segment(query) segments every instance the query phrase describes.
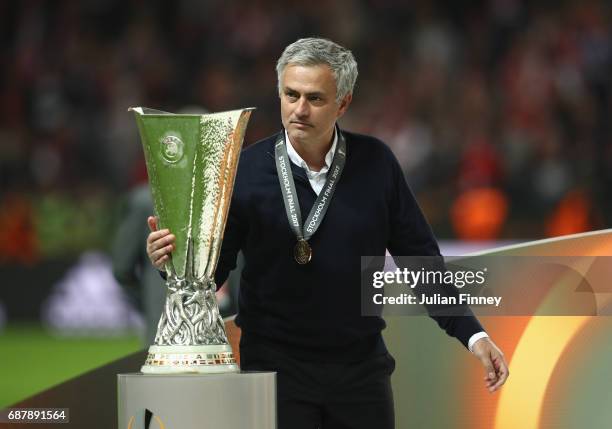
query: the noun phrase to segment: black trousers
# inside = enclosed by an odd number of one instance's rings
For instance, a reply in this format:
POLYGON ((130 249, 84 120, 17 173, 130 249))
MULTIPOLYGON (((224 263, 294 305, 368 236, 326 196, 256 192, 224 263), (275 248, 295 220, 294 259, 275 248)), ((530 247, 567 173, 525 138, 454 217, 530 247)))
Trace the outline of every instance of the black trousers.
POLYGON ((389 353, 354 363, 328 363, 312 362, 296 359, 268 345, 250 343, 241 347, 241 369, 247 371, 277 371, 277 395, 278 429, 373 429, 394 429, 394 419, 393 396, 389 377, 395 368, 395 362, 389 353))

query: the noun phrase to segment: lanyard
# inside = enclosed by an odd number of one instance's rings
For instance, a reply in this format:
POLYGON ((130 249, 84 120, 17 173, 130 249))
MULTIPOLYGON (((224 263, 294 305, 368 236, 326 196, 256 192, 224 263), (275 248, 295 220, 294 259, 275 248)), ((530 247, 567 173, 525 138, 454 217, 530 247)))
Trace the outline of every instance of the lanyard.
POLYGON ((285 138, 285 132, 281 133, 275 144, 275 154, 276 166, 286 211, 290 226, 298 241, 294 249, 294 259, 300 264, 306 264, 311 260, 312 250, 308 242, 317 230, 322 222, 330 203, 346 161, 346 143, 343 135, 338 128, 338 145, 323 188, 316 199, 303 227, 301 217, 301 213, 293 176, 291 172, 290 161, 287 152, 285 138))

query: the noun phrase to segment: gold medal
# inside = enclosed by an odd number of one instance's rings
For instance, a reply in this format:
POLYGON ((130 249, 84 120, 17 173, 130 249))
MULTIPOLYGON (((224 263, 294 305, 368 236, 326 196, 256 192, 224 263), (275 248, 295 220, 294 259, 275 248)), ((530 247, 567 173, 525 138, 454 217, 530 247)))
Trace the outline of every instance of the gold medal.
POLYGON ((294 257, 297 263, 301 265, 307 264, 311 260, 312 256, 312 250, 308 242, 303 239, 299 239, 294 248, 294 257))

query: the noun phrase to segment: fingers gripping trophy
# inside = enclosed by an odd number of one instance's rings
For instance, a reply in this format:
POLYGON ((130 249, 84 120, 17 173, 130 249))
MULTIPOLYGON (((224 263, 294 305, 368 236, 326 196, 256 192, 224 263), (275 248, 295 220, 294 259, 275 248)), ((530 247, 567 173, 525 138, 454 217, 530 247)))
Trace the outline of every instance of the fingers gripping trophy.
POLYGON ((216 301, 214 275, 218 259, 242 143, 252 108, 203 115, 173 114, 146 108, 130 108, 135 114, 143 146, 158 227, 167 228, 176 236, 176 248, 165 265, 167 293, 164 309, 159 322, 154 343, 151 347, 141 372, 157 374, 178 373, 211 373, 234 372, 239 370, 234 357, 216 301))

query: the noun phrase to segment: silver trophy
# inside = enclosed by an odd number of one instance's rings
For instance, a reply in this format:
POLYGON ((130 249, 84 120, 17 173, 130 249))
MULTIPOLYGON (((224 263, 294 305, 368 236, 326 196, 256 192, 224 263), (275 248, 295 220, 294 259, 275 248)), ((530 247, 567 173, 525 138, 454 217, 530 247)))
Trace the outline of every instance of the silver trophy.
POLYGON ((176 237, 176 248, 165 267, 167 292, 165 306, 159 322, 154 345, 150 345, 148 356, 141 372, 146 373, 162 374, 173 373, 210 373, 235 372, 239 370, 234 357, 216 301, 214 275, 219 255, 239 157, 246 128, 252 108, 203 115, 173 114, 145 108, 130 108, 135 114, 144 150, 148 174, 159 228, 168 228, 176 237))

